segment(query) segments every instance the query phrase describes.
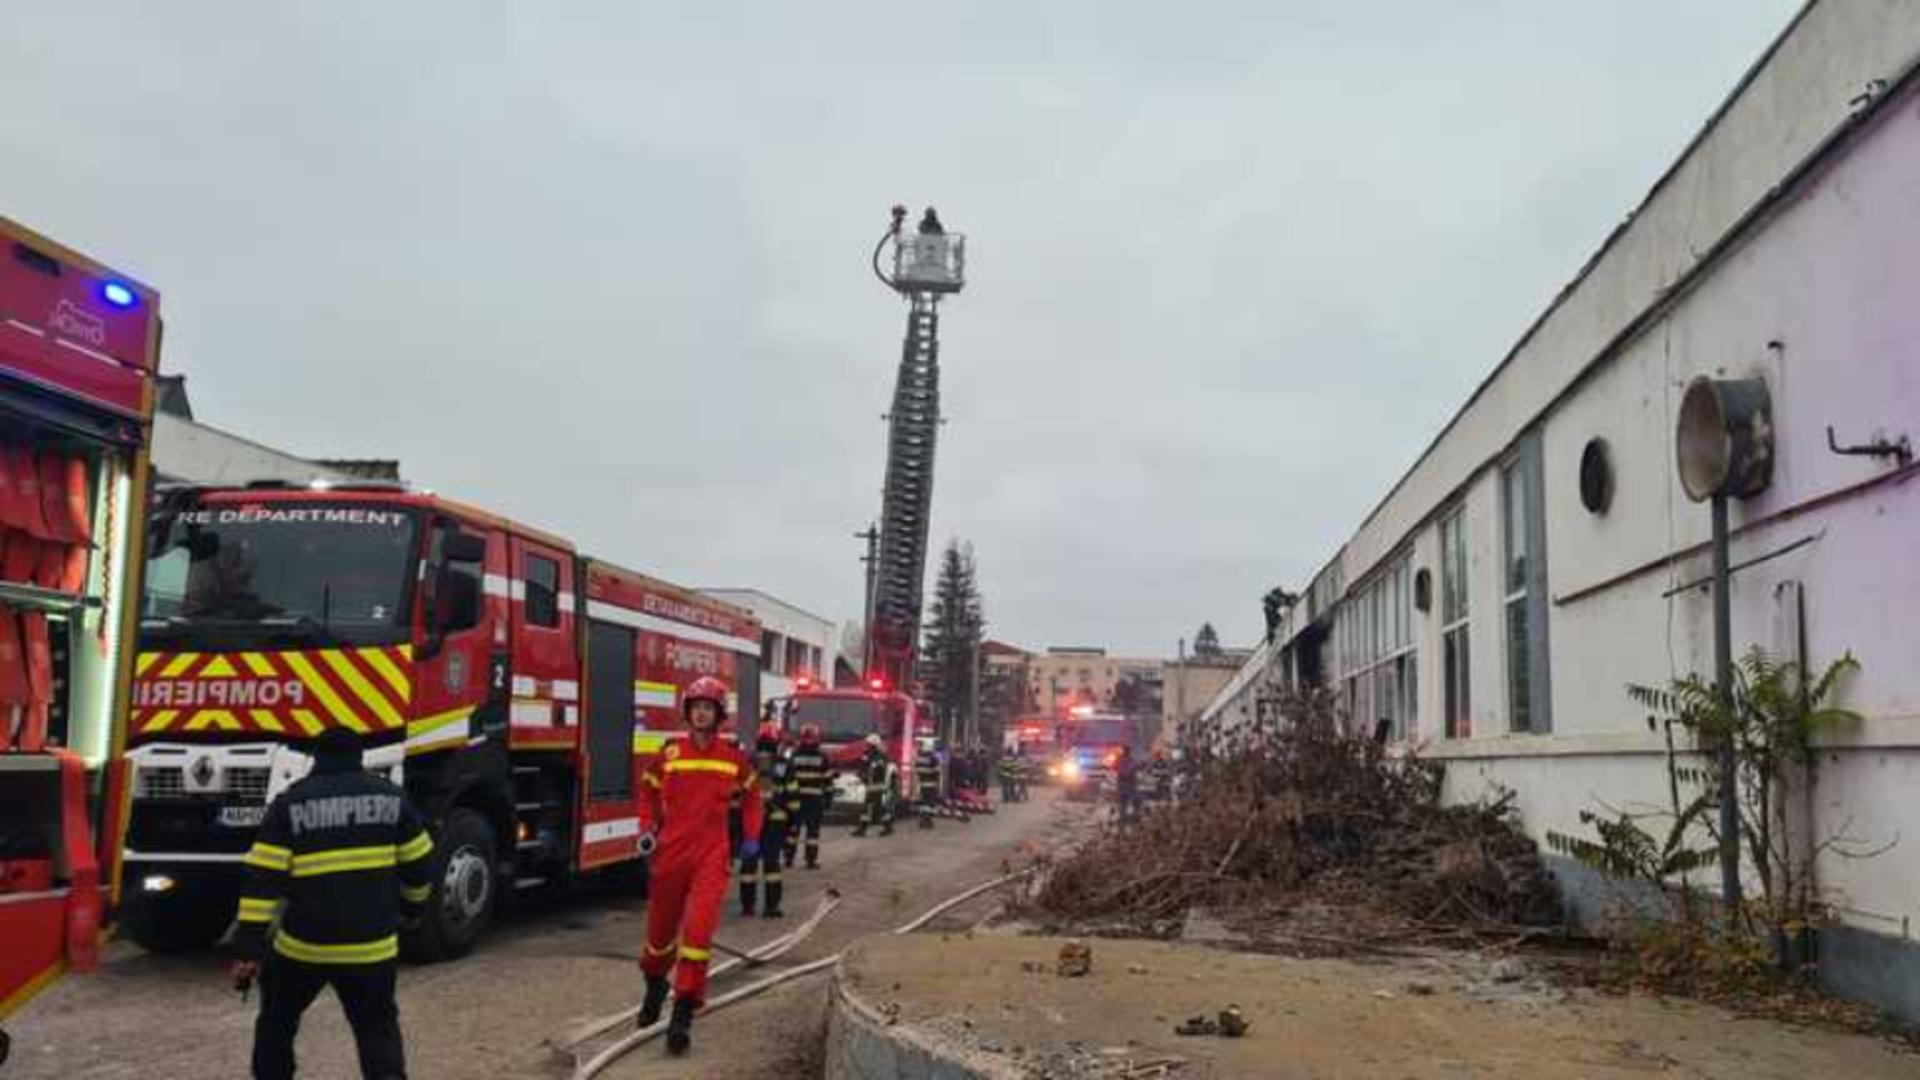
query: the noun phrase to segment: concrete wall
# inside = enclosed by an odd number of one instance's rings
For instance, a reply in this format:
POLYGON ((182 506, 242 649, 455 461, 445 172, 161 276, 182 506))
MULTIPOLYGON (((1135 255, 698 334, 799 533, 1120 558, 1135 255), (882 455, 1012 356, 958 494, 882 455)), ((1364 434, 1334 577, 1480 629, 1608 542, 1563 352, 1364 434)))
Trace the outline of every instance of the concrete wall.
MULTIPOLYGON (((1864 666, 1844 698, 1867 722, 1823 741, 1806 827, 1817 837, 1845 833, 1869 847, 1920 831, 1920 655, 1913 633, 1920 608, 1920 484, 1888 460, 1833 455, 1825 445, 1828 424, 1844 443, 1920 434, 1920 97, 1902 78, 1920 51, 1920 4, 1830 0, 1812 5, 1632 219, 1521 342, 1328 566, 1351 591, 1383 560, 1405 551, 1434 574, 1435 603, 1416 628, 1420 690, 1415 736, 1432 756, 1450 759, 1449 797, 1472 798, 1496 786, 1512 789, 1530 830, 1577 831, 1580 809, 1665 807, 1664 744, 1623 688, 1711 669, 1711 595, 1700 589, 1662 595, 1709 572, 1705 554, 1681 554, 1708 538, 1708 510, 1685 499, 1674 476, 1673 425, 1685 383, 1699 375, 1764 378, 1773 396, 1777 465, 1771 490, 1734 508, 1734 564, 1813 538, 1792 552, 1738 573, 1731 591, 1734 645, 1791 653, 1803 590, 1809 655, 1818 664, 1851 650, 1864 666), (1552 734, 1509 732, 1498 464, 1530 429, 1542 437, 1552 734), (1445 740, 1441 722, 1438 516, 1458 504, 1465 515, 1470 568, 1473 738, 1445 740), (1577 480, 1581 449, 1595 436, 1608 440, 1617 481, 1612 508, 1598 516, 1580 505, 1577 480), (1830 137, 1850 128, 1776 204, 1762 205, 1830 137), (1876 79, 1894 88, 1879 101, 1850 104, 1876 79)), ((1920 997, 1920 951, 1906 942, 1920 907, 1920 860, 1899 848, 1876 859, 1821 858, 1817 877, 1846 924, 1826 962, 1833 984, 1915 1013, 1920 997)))

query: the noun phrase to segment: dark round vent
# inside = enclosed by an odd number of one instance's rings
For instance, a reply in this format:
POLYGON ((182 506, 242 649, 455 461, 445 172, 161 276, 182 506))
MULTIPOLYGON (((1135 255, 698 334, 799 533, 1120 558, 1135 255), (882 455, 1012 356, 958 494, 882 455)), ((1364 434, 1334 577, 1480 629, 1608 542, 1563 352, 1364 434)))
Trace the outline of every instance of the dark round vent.
POLYGON ((1610 506, 1615 486, 1609 446, 1603 438, 1595 437, 1587 442, 1581 455, 1579 478, 1581 501, 1587 510, 1595 514, 1605 514, 1610 506))

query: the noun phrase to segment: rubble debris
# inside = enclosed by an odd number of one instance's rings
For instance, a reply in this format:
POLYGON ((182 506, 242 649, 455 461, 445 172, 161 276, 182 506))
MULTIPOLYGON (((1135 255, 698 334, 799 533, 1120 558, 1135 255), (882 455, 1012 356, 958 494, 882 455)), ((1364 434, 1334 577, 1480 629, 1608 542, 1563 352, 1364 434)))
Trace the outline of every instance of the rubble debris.
POLYGON ((1293 723, 1237 757, 1203 763, 1190 796, 1124 830, 1110 827, 1052 866, 1033 902, 1039 914, 1075 925, 1121 923, 1143 937, 1196 913, 1206 913, 1193 938, 1227 937, 1204 920, 1226 913, 1243 919, 1317 899, 1339 908, 1370 907, 1422 928, 1525 935, 1561 925, 1560 897, 1534 843, 1519 827, 1510 796, 1473 804, 1441 803, 1442 766, 1413 754, 1391 755, 1370 739, 1346 734, 1330 703, 1318 695, 1295 698, 1282 707, 1293 723))
POLYGON ((1204 1036, 1243 1037, 1251 1027, 1237 1004, 1231 1004, 1211 1018, 1203 1013, 1191 1017, 1175 1027, 1176 1035, 1193 1037, 1204 1036))
POLYGON ((1217 1021, 1204 1015, 1196 1015, 1183 1022, 1175 1028, 1175 1034, 1183 1036, 1203 1036, 1219 1034, 1219 1027, 1217 1021))
POLYGON ((1149 969, 1145 965, 1135 963, 1127 965, 1126 972, 1131 975, 1145 975, 1149 973, 1149 969))
POLYGON ((1238 1004, 1230 1005, 1219 1014, 1218 1023, 1220 1032, 1224 1037, 1235 1038, 1243 1037, 1250 1026, 1243 1015, 1238 1004))
POLYGON ((1056 972, 1060 977, 1079 977, 1089 975, 1092 969, 1093 955, 1091 947, 1084 940, 1075 939, 1064 942, 1059 951, 1056 972))

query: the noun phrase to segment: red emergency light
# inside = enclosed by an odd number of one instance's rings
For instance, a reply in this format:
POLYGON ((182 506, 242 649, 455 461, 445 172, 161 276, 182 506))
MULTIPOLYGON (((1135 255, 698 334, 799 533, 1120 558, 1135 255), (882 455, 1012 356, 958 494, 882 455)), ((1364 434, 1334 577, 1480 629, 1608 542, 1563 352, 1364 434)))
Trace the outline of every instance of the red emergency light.
POLYGON ((813 686, 813 681, 810 676, 801 675, 796 681, 796 689, 802 691, 810 690, 813 686))
POLYGON ((882 691, 886 688, 885 679, 876 677, 868 680, 868 688, 874 691, 882 691))

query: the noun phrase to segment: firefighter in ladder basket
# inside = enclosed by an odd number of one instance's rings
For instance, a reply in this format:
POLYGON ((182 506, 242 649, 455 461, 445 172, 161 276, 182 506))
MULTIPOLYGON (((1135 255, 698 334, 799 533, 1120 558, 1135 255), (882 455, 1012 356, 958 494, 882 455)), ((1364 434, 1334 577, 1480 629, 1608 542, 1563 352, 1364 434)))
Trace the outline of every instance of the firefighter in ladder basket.
MULTIPOLYGON (((741 915, 754 915, 759 894, 764 887, 763 918, 781 919, 784 885, 781 874, 781 860, 788 843, 794 795, 791 764, 782 752, 777 723, 764 723, 756 746, 754 763, 760 789, 757 795, 762 804, 762 824, 757 851, 750 858, 744 850, 741 857, 739 894, 741 915)), ((747 799, 756 798, 755 793, 748 793, 747 799)))
POLYGON ((821 746, 821 731, 817 725, 807 724, 800 731, 798 744, 789 757, 792 775, 794 811, 786 834, 785 865, 792 868, 804 833, 804 858, 807 869, 818 869, 821 826, 830 792, 831 773, 828 759, 821 746))
POLYGON ((741 750, 717 735, 726 713, 727 686, 715 677, 700 677, 682 691, 682 712, 689 736, 670 742, 642 777, 642 851, 651 854, 647 935, 641 965, 647 987, 637 1023, 643 1029, 658 1023, 671 989, 674 999, 666 1042, 668 1054, 682 1055, 690 1048, 692 1019, 704 1001, 711 947, 730 873, 729 809, 737 798, 742 806, 740 856, 743 862, 758 859, 762 808, 752 763, 741 750))
POLYGON ((895 781, 895 765, 886 750, 884 741, 879 734, 869 734, 866 739, 867 749, 860 763, 860 772, 865 791, 865 807, 862 819, 851 835, 863 838, 872 824, 881 824, 881 836, 890 836, 893 830, 892 816, 887 804, 889 792, 895 781))
POLYGON ((294 1043, 303 1013, 323 989, 331 984, 353 1031, 362 1076, 370 1080, 405 1080, 404 1052, 395 993, 400 922, 417 917, 430 895, 433 842, 420 815, 396 786, 363 770, 361 740, 347 728, 329 728, 315 740, 312 774, 292 785, 268 807, 258 837, 244 858, 246 878, 230 940, 237 958, 230 974, 243 995, 260 974, 262 991, 252 1056, 252 1075, 259 1080, 287 1080, 295 1075, 294 1043))

